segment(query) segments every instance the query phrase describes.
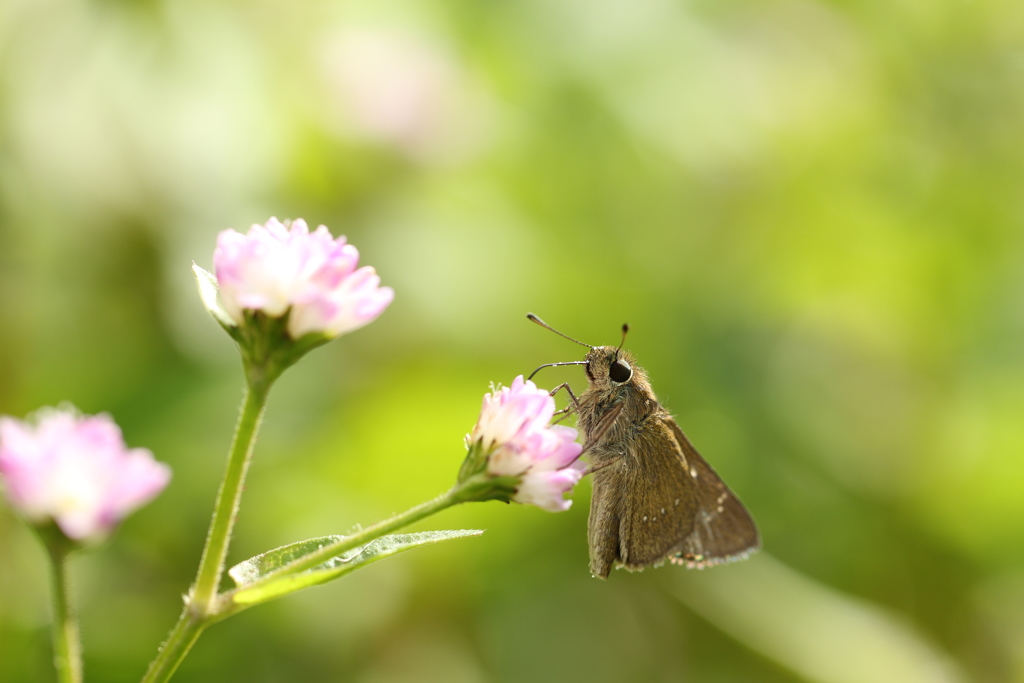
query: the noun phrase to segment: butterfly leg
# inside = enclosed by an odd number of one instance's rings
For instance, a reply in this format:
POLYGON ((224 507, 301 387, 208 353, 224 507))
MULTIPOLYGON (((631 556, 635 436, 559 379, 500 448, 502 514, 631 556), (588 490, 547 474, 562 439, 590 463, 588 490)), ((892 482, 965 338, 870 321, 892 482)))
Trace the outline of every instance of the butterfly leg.
POLYGON ((562 409, 555 412, 554 415, 561 416, 551 424, 557 424, 559 423, 574 412, 580 407, 577 399, 568 383, 564 383, 549 392, 549 395, 553 396, 560 390, 564 389, 569 393, 571 404, 562 409))
MULTIPOLYGON (((553 396, 562 389, 565 389, 569 395, 572 406, 571 407, 572 410, 578 410, 579 406, 578 400, 568 383, 562 383, 550 391, 549 395, 553 396)), ((567 408, 557 412, 561 413, 571 410, 568 406, 567 408)))
POLYGON ((620 403, 611 409, 603 416, 598 424, 592 431, 588 439, 585 443, 581 455, 590 451, 596 448, 603 438, 611 429, 624 408, 625 403, 620 403))
POLYGON ((614 470, 609 470, 599 477, 595 477, 588 526, 588 538, 591 574, 597 578, 606 579, 615 563, 619 560, 620 536, 620 503, 619 478, 613 474, 614 470))
POLYGON ((602 462, 596 465, 592 465, 584 472, 584 476, 591 475, 619 462, 622 456, 620 455, 612 459, 602 462))

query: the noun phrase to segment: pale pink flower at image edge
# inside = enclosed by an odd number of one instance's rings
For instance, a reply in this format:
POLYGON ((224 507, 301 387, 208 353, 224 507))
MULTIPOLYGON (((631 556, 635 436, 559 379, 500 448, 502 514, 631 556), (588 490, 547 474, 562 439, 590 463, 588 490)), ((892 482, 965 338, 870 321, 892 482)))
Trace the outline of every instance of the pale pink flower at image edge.
POLYGON ((149 450, 126 448, 120 429, 108 415, 84 416, 71 409, 41 409, 28 421, 0 416, 0 470, 11 505, 32 522, 40 523, 52 518, 68 538, 80 541, 100 537, 110 532, 124 517, 156 496, 169 482, 172 473, 167 465, 156 461, 149 450))
POLYGON ((563 499, 563 495, 571 490, 583 475, 584 465, 578 461, 583 446, 576 442, 577 430, 568 427, 548 425, 555 412, 555 401, 549 394, 521 376, 515 378, 510 387, 501 387, 485 395, 479 420, 469 438, 471 443, 479 441, 485 450, 495 448, 488 460, 488 473, 494 476, 519 476, 521 482, 511 500, 537 506, 553 512, 564 511, 570 507, 572 501, 563 499))
POLYGON ((214 255, 215 272, 224 309, 237 324, 244 323, 244 310, 259 310, 271 317, 281 317, 290 309, 288 331, 293 340, 312 332, 336 336, 359 328, 374 320, 393 301, 394 293, 390 287, 380 287, 380 279, 371 265, 358 268, 359 252, 342 237, 333 238, 327 228, 321 225, 312 234, 304 220, 296 219, 288 226, 272 217, 265 225, 253 225, 245 235, 230 229, 219 234, 214 255))

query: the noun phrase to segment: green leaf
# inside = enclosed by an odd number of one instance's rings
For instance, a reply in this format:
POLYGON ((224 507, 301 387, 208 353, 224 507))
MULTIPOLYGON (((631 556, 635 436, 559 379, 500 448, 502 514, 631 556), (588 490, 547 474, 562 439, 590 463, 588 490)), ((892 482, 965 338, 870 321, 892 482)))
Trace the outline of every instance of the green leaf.
POLYGON ((325 583, 373 562, 398 553, 418 547, 457 538, 482 535, 483 530, 441 530, 383 536, 361 547, 353 549, 318 566, 300 573, 284 574, 265 583, 246 588, 265 578, 296 560, 344 538, 340 536, 328 536, 310 539, 278 548, 256 556, 233 567, 228 572, 237 585, 237 589, 230 594, 233 602, 240 606, 249 606, 267 601, 308 587, 325 583))
POLYGON ((219 300, 219 287, 215 276, 193 262, 192 268, 197 284, 202 302, 207 311, 221 324, 229 329, 237 325, 223 308, 219 300))

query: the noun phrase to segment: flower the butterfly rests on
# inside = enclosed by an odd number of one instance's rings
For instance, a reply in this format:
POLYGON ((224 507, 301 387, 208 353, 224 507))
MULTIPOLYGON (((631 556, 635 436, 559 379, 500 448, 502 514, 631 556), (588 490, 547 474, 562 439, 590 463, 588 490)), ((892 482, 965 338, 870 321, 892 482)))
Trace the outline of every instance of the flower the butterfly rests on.
POLYGON ((480 417, 472 432, 466 437, 469 451, 460 480, 477 473, 503 484, 504 492, 490 497, 534 505, 552 512, 566 511, 572 502, 563 498, 578 483, 584 472, 584 465, 578 460, 583 447, 576 442, 577 432, 573 428, 549 425, 555 411, 555 402, 548 392, 519 375, 509 387, 497 387, 484 396, 480 417))

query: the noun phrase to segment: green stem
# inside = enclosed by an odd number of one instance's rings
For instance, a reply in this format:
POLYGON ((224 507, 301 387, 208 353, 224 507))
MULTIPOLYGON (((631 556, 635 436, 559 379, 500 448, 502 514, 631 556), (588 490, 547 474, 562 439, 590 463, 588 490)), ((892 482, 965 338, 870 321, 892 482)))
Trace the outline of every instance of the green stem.
POLYGON ((181 617, 161 647, 141 683, 150 683, 169 680, 204 629, 206 624, 202 618, 194 614, 186 607, 181 617))
POLYGON ((81 683, 82 679, 81 648, 78 628, 73 609, 70 603, 67 570, 68 549, 57 544, 46 544, 51 560, 51 578, 53 597, 53 632, 54 662, 60 683, 81 683))
POLYGON ((217 602, 217 592, 223 572, 231 536, 243 489, 244 481, 267 400, 271 379, 254 379, 250 376, 224 475, 217 497, 214 512, 194 585, 188 595, 184 611, 143 678, 143 683, 162 683, 170 678, 206 626, 214 621, 217 602))
POLYGON ((212 607, 224 568, 228 548, 242 493, 245 476, 249 465, 260 422, 265 408, 269 387, 267 383, 250 383, 247 388, 223 480, 217 496, 214 513, 201 559, 196 581, 188 599, 189 608, 201 616, 207 614, 212 607))
MULTIPOLYGON (((246 591, 265 585, 284 576, 301 572, 319 565, 350 550, 364 545, 391 532, 412 524, 464 500, 462 487, 456 487, 433 499, 371 526, 332 544, 327 545, 315 552, 298 559, 244 587, 246 591)), ((233 604, 233 597, 236 591, 228 591, 221 596, 220 604, 216 611, 218 621, 249 606, 233 604)))

